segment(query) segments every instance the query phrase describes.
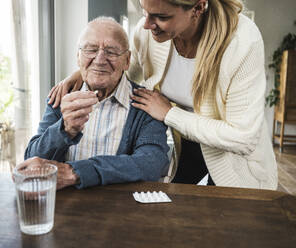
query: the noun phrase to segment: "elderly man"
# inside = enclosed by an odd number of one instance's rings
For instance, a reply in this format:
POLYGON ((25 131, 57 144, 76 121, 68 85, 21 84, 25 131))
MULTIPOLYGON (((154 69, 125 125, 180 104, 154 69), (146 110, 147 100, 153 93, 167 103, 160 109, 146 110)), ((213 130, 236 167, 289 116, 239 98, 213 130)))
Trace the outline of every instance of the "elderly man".
POLYGON ((42 120, 39 125, 38 132, 30 141, 25 153, 25 160, 21 166, 39 165, 50 162, 58 166, 58 189, 75 184, 78 189, 95 185, 102 185, 142 180, 157 180, 166 174, 168 166, 166 135, 166 126, 142 111, 131 106, 131 96, 134 88, 139 87, 127 79, 123 72, 129 68, 130 54, 127 36, 123 29, 115 20, 105 17, 100 17, 90 22, 79 38, 78 63, 84 83, 80 91, 67 94, 63 99, 59 108, 54 108, 48 104, 42 120))

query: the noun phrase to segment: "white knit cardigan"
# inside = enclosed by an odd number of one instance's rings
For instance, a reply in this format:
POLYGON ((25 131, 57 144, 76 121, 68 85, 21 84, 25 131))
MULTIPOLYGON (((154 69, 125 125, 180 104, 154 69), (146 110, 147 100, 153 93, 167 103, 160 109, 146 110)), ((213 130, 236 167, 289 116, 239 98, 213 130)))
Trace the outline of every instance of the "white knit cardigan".
MULTIPOLYGON (((185 138, 200 143, 203 155, 210 174, 217 186, 224 186, 266 189, 276 189, 278 180, 276 163, 264 116, 264 97, 266 84, 264 64, 264 46, 260 32, 254 23, 244 16, 240 15, 237 30, 223 56, 221 63, 216 90, 209 95, 201 107, 200 114, 185 111, 178 107, 173 107, 165 117, 165 124, 179 131, 185 138), (215 108, 214 97, 217 104, 215 108)), ((144 19, 141 19, 136 27, 133 42, 131 63, 128 75, 130 79, 139 83, 150 89, 161 83, 165 75, 172 50, 172 41, 159 43, 154 40, 150 31, 143 28, 144 19)), ((168 181, 172 179, 176 170, 177 163, 172 163, 169 170, 168 181)))

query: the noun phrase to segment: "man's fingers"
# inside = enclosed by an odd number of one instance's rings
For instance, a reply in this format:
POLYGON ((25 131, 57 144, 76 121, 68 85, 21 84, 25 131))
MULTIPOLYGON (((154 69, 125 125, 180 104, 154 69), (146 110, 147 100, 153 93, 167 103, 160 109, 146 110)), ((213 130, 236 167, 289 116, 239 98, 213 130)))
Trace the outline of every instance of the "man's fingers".
POLYGON ((61 105, 61 109, 63 116, 69 112, 73 112, 81 110, 85 110, 88 114, 89 113, 92 111, 92 106, 97 103, 98 99, 96 98, 91 98, 89 99, 78 99, 70 102, 68 101, 63 101, 61 105))
POLYGON ((18 170, 22 170, 30 168, 34 168, 42 166, 44 163, 49 162, 51 161, 37 157, 33 157, 31 158, 30 158, 26 160, 18 165, 18 170))
POLYGON ((68 111, 63 114, 63 119, 66 120, 72 121, 73 120, 80 118, 82 118, 89 115, 90 112, 91 114, 92 108, 90 107, 86 108, 80 109, 73 111, 68 111))
POLYGON ((72 92, 64 96, 64 100, 65 99, 68 101, 73 101, 77 99, 84 99, 97 98, 95 92, 89 91, 74 91, 76 92, 72 92))

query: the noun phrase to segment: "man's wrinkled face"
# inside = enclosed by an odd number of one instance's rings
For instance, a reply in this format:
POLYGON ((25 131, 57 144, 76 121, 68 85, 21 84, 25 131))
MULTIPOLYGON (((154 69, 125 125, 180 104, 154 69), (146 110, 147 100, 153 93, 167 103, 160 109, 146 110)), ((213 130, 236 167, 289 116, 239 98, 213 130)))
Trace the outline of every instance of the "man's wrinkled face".
POLYGON ((95 23, 89 24, 86 30, 83 34, 80 40, 80 48, 78 54, 78 64, 83 80, 87 83, 91 90, 106 90, 111 93, 120 81, 123 71, 128 70, 129 64, 130 52, 123 46, 118 34, 119 30, 113 23, 107 22, 102 22, 100 23, 95 23))

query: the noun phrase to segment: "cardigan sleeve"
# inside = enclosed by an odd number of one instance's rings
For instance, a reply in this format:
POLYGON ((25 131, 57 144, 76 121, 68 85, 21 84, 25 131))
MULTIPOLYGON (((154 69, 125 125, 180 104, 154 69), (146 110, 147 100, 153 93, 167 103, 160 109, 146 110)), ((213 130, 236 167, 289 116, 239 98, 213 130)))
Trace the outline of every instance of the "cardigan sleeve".
POLYGON ((145 114, 145 120, 137 123, 141 123, 137 128, 139 131, 135 140, 131 146, 131 151, 115 155, 105 155, 95 156, 88 159, 68 162, 74 168, 75 172, 80 178, 80 183, 76 188, 83 188, 98 185, 102 185, 138 181, 142 180, 147 181, 156 181, 166 174, 168 168, 169 162, 167 154, 169 150, 167 143, 166 131, 167 127, 162 123, 145 114))
POLYGON ((42 158, 64 162, 64 158, 67 151, 70 146, 78 143, 82 136, 81 132, 76 135, 72 140, 64 130, 63 120, 62 115, 60 111, 60 107, 55 109, 49 104, 47 104, 43 117, 39 124, 37 135, 33 136, 30 141, 25 151, 24 159, 27 159, 31 157, 37 156, 42 158))
MULTIPOLYGON (((264 118, 264 98, 266 82, 264 64, 264 48, 261 36, 249 46, 240 58, 233 59, 229 58, 228 65, 221 63, 220 73, 224 69, 230 71, 230 67, 233 72, 229 77, 229 82, 221 82, 219 83, 227 85, 224 99, 219 103, 223 106, 218 106, 218 109, 223 109, 224 114, 219 120, 207 117, 200 114, 188 112, 178 107, 173 107, 168 113, 165 118, 165 124, 174 128, 180 132, 185 137, 196 142, 227 151, 243 155, 248 155, 254 150, 258 142, 264 118), (235 60, 235 67, 233 64, 235 60), (229 68, 226 69, 222 66, 229 68)), ((241 46, 236 46, 236 48, 232 47, 232 57, 239 57, 241 46)), ((213 100, 212 105, 214 106, 213 100)))

